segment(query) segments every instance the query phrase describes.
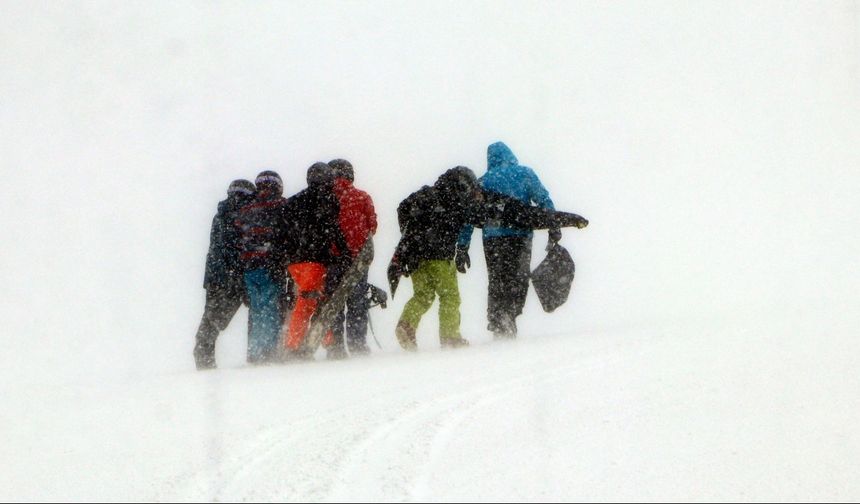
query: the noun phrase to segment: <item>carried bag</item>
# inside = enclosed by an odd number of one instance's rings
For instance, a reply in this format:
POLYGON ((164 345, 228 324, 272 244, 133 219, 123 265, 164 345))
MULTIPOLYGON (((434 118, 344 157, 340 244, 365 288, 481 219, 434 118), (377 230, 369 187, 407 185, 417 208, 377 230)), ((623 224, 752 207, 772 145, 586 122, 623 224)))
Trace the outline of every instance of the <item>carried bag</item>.
POLYGON ((537 294, 542 307, 545 312, 552 312, 567 301, 575 275, 575 264, 570 254, 563 246, 556 244, 548 251, 546 258, 532 271, 530 276, 534 289, 537 294))

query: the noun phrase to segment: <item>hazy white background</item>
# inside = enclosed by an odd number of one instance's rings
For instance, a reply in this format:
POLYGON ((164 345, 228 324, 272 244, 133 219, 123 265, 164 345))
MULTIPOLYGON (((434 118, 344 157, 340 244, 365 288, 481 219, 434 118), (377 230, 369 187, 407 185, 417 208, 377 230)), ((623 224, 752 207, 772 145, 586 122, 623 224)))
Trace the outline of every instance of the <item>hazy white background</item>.
MULTIPOLYGON (((230 390, 257 404, 284 401, 291 415, 313 415, 320 396, 359 408, 358 396, 383 398, 373 411, 392 411, 451 393, 445 384, 408 395, 391 383, 484 369, 487 373, 455 385, 475 394, 515 374, 541 382, 545 356, 559 358, 582 393, 572 404, 601 404, 634 442, 655 434, 631 419, 655 404, 647 395, 625 395, 626 386, 604 389, 606 373, 583 371, 586 354, 606 365, 625 354, 617 373, 670 373, 654 381, 632 381, 690 411, 707 411, 708 388, 700 389, 683 369, 701 369, 723 394, 750 390, 750 381, 770 372, 751 399, 764 433, 774 421, 822 415, 828 443, 786 448, 790 429, 736 471, 768 470, 738 494, 716 477, 690 489, 672 486, 674 461, 663 442, 628 459, 616 486, 581 472, 607 449, 558 443, 564 460, 580 460, 559 488, 540 479, 521 484, 522 498, 837 499, 857 499, 858 442, 858 296, 860 177, 860 3, 849 2, 492 2, 3 2, 0 6, 0 257, 2 344, 0 359, 2 466, 18 468, 0 477, 6 498, 190 498, 324 499, 357 497, 333 483, 320 489, 240 486, 214 491, 210 484, 255 447, 232 429, 278 438, 265 419, 287 414, 264 409, 251 420, 238 414, 250 406, 221 396, 204 407, 168 390, 230 390), (499 350, 485 331, 486 279, 478 233, 473 242, 473 272, 460 278, 464 299, 463 334, 479 345, 456 358, 435 352, 435 307, 422 327, 419 342, 428 355, 404 362, 392 335, 393 325, 409 293, 408 280, 388 311, 373 313, 382 352, 368 362, 267 370, 243 370, 245 310, 218 342, 219 371, 204 378, 193 372, 192 340, 203 308, 202 279, 211 218, 230 181, 272 168, 281 174, 290 195, 303 187, 305 169, 315 161, 346 157, 356 167, 356 184, 374 196, 381 223, 371 280, 383 285, 385 265, 397 239, 395 208, 400 199, 458 163, 484 173, 486 145, 501 139, 542 178, 558 207, 590 218, 589 229, 566 231, 563 241, 578 263, 572 300, 555 314, 543 314, 533 296, 520 323, 523 340, 499 350), (124 428, 73 429, 96 422, 154 430, 139 443, 161 447, 180 424, 196 435, 194 414, 209 431, 199 444, 149 455, 126 445, 124 428), (138 471, 107 486, 99 475, 143 458, 156 469, 138 471), (337 401, 295 383, 337 383, 346 378, 337 401), (232 444, 193 466, 201 446, 231 437, 232 444), (212 418, 232 412, 249 423, 211 427, 212 418), (798 479, 821 459, 837 465, 808 480, 798 479), (635 480, 657 460, 666 465, 666 474, 635 480), (766 454, 809 463, 789 470, 766 454), (70 425, 66 416, 83 410, 90 416, 70 425), (305 392, 278 390, 289 383, 305 392), (83 460, 97 469, 80 471, 83 460)), ((380 499, 470 498, 513 498, 504 471, 468 473, 475 486, 432 485, 429 468, 409 493, 381 492, 380 499)), ((564 402, 544 395, 498 399, 508 406, 494 418, 546 410, 570 421, 564 402)), ((498 455, 491 432, 476 430, 453 443, 471 450, 460 465, 498 455)), ((759 436, 693 437, 698 461, 723 460, 711 447, 759 442, 759 436)), ((702 421, 682 418, 656 430, 669 438, 702 421)), ((434 437, 422 447, 452 457, 451 444, 434 437)), ((720 411, 735 422, 742 407, 729 400, 720 411)), ((561 437, 583 426, 575 423, 547 431, 561 437)), ((677 410, 657 408, 653 413, 678 419, 677 410)), ((302 453, 328 453, 323 441, 302 453)), ((546 235, 537 233, 536 262, 546 235)), ((531 443, 511 455, 527 458, 531 443)), ((365 448, 385 436, 361 438, 365 448)))

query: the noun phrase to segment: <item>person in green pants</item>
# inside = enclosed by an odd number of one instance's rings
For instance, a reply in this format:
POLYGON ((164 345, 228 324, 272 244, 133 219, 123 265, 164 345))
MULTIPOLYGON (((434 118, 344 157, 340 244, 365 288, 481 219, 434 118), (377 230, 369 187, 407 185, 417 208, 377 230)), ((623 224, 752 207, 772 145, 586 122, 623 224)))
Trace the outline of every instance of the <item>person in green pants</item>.
POLYGON ((401 253, 392 260, 392 266, 401 276, 412 276, 414 295, 406 304, 395 331, 398 341, 405 350, 417 350, 416 331, 422 317, 430 308, 436 296, 440 297, 440 341, 443 348, 458 348, 470 344, 460 335, 460 297, 457 278, 458 264, 456 255, 459 235, 466 225, 474 221, 475 210, 474 205, 482 196, 474 173, 466 167, 459 166, 449 170, 439 177, 433 186, 425 186, 402 201, 398 208, 398 219, 403 236, 401 253))

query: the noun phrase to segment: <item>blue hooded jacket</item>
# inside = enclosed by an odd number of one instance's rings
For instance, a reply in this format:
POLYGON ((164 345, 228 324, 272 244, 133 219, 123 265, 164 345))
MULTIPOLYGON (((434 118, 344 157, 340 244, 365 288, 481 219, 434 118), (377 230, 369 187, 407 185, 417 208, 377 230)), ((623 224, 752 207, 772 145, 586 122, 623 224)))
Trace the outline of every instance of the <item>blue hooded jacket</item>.
MULTIPOLYGON (((555 209, 548 192, 531 168, 520 165, 517 159, 509 147, 504 142, 497 142, 488 146, 487 153, 487 162, 488 168, 486 174, 479 178, 479 182, 485 191, 495 192, 513 197, 527 204, 533 204, 543 208, 555 209)), ((496 227, 484 227, 483 232, 484 238, 511 236, 531 236, 534 232, 496 227)), ((463 229, 458 242, 461 246, 468 246, 473 228, 468 227, 463 229)))

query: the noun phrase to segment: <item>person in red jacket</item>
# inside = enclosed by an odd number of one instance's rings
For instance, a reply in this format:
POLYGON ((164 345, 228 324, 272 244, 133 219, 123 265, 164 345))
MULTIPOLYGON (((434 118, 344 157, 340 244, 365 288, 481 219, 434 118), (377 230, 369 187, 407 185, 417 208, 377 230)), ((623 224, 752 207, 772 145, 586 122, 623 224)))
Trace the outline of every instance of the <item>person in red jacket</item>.
MULTIPOLYGON (((339 225, 349 248, 349 257, 356 257, 367 241, 377 232, 377 217, 372 199, 366 192, 354 187, 354 169, 351 163, 344 159, 335 159, 328 163, 335 175, 334 192, 340 203, 339 225)), ((352 355, 367 355, 370 350, 366 341, 369 302, 367 296, 369 288, 366 272, 363 277, 355 286, 346 303, 345 310, 340 313, 336 319, 332 331, 335 343, 327 350, 330 358, 346 358, 344 343, 344 323, 346 327, 346 345, 352 355)), ((339 277, 344 274, 349 265, 342 262, 338 270, 329 275, 331 290, 339 284, 339 277)))

